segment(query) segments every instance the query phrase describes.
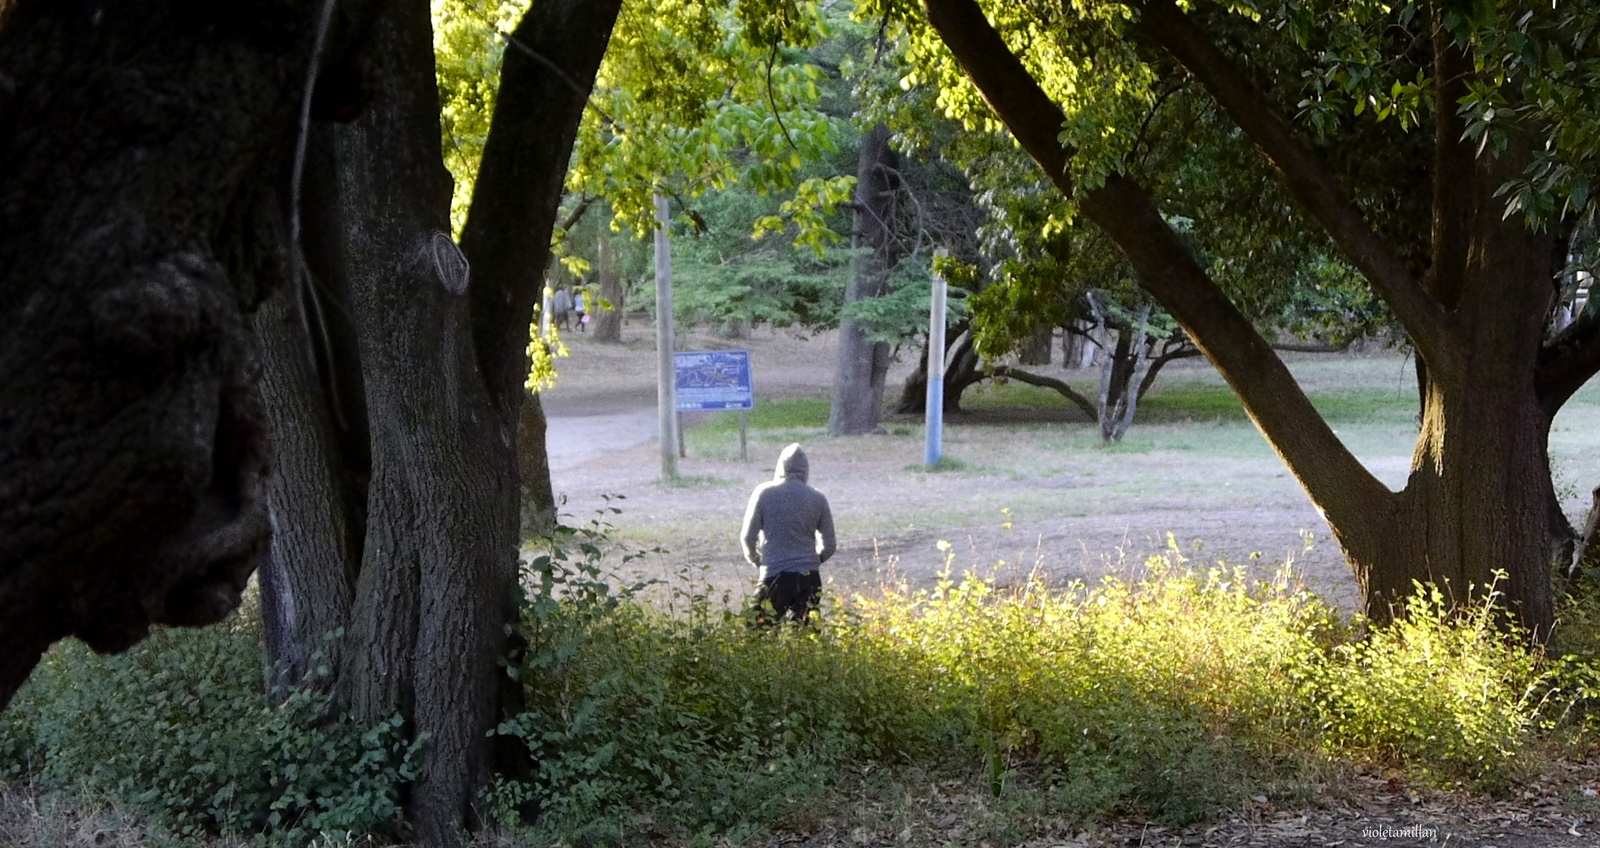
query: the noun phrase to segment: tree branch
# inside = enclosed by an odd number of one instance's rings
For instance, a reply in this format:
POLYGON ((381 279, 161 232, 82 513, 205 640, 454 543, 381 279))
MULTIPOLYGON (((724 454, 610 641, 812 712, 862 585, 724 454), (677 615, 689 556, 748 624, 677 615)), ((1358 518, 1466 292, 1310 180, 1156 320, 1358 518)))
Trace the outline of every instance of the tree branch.
POLYGON ((519 48, 505 52, 500 89, 460 245, 475 271, 470 290, 474 346, 495 403, 514 422, 524 389, 528 330, 550 254, 550 241, 578 122, 609 40, 621 1, 550 0, 533 6, 506 40, 519 48))
POLYGON ((1448 311, 1426 291, 1369 225, 1334 176, 1282 114, 1278 106, 1245 76, 1172 0, 1132 1, 1140 13, 1139 29, 1181 63, 1276 166, 1286 189, 1323 228, 1397 315, 1420 352, 1434 362, 1459 362, 1466 355, 1448 311))
POLYGON ((995 366, 991 373, 993 377, 1014 380, 1023 383, 1053 390, 1061 394, 1080 409, 1092 420, 1097 420, 1097 411, 1095 406, 1089 399, 1077 392, 1068 384, 1062 381, 1007 366, 995 366))
POLYGON ((1541 351, 1535 377, 1537 396, 1542 407, 1552 418, 1570 397, 1600 370, 1600 318, 1590 315, 1568 327, 1554 342, 1541 351))
POLYGON ((1164 348, 1163 353, 1152 360, 1151 364, 1138 388, 1137 399, 1141 402, 1149 390, 1154 384, 1159 373, 1166 364, 1174 360, 1192 358, 1201 356, 1202 352, 1190 344, 1184 343, 1176 348, 1164 348))

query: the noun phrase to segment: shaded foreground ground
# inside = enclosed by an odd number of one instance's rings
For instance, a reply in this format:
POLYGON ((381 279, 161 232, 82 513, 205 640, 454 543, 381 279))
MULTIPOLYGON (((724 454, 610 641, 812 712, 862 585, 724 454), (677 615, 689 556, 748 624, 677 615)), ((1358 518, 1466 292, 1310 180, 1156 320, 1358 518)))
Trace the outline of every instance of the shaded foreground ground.
POLYGON ((1342 846, 1346 848, 1398 848, 1402 846, 1481 846, 1485 848, 1575 848, 1600 844, 1600 806, 1591 801, 1571 801, 1600 782, 1600 768, 1590 763, 1528 786, 1514 799, 1500 800, 1417 789, 1392 776, 1376 773, 1345 776, 1302 809, 1282 809, 1260 799, 1221 821, 1183 828, 1124 822, 1099 825, 1090 830, 1054 827, 1047 821, 1033 820, 1034 832, 1022 835, 1014 817, 1007 828, 985 828, 1000 803, 989 797, 939 790, 892 804, 863 804, 857 821, 823 820, 806 829, 780 834, 763 844, 768 848, 889 848, 893 846, 1010 846, 1014 848, 1108 848, 1112 846, 1171 846, 1177 848, 1283 848, 1287 846, 1342 846))
MULTIPOLYGON (((768 848, 1110 848, 1114 846, 1165 846, 1189 848, 1333 848, 1399 848, 1403 846, 1472 846, 1476 848, 1578 848, 1600 844, 1600 806, 1588 794, 1600 787, 1600 767, 1593 763, 1566 766, 1504 799, 1418 789, 1384 773, 1347 775, 1324 787, 1301 809, 1283 809, 1258 800, 1216 822, 1182 828, 1116 821, 1082 829, 1028 814, 1013 803, 975 792, 968 783, 902 783, 904 793, 891 799, 866 789, 870 774, 840 791, 857 796, 842 806, 846 811, 794 822, 757 842, 715 841, 717 848, 737 845, 768 848)), ((138 818, 120 810, 69 808, 0 786, 0 845, 36 848, 147 848, 161 843, 148 840, 138 818)), ((483 848, 525 848, 525 843, 489 835, 475 844, 483 848)), ((215 848, 240 848, 254 843, 241 839, 207 843, 215 848)))

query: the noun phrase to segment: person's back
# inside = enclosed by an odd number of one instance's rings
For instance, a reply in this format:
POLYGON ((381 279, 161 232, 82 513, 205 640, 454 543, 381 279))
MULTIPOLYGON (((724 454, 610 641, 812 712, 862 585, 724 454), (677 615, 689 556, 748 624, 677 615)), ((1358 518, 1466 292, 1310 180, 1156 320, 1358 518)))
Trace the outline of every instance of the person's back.
POLYGON ((799 444, 791 444, 780 454, 773 480, 758 486, 752 494, 744 518, 741 540, 747 561, 763 568, 763 590, 779 613, 803 621, 820 592, 819 566, 834 554, 836 541, 830 506, 825 496, 808 484, 809 462, 799 444))
POLYGON ((559 287, 553 297, 552 310, 556 324, 559 328, 567 329, 572 303, 571 295, 565 287, 559 287))

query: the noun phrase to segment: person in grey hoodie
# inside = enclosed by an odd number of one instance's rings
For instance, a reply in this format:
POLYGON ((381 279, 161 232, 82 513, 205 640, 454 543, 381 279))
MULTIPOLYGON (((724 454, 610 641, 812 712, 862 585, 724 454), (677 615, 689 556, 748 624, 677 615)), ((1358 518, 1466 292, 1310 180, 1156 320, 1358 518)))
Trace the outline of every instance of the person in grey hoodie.
POLYGON ((832 556, 837 547, 831 509, 825 496, 808 484, 809 462, 800 444, 790 444, 780 453, 773 480, 759 485, 751 495, 744 518, 741 539, 746 560, 762 569, 761 599, 770 601, 779 617, 803 623, 820 596, 821 581, 818 567, 832 556))

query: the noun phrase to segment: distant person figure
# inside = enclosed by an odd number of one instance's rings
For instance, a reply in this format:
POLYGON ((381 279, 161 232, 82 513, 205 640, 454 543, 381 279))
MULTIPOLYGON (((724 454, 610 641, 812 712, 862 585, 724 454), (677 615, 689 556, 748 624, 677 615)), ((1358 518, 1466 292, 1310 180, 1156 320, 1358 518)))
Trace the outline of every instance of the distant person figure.
POLYGON ((586 332, 587 314, 587 293, 584 287, 580 284, 575 289, 573 296, 573 309, 576 323, 580 332, 586 332))
POLYGON ((555 326, 560 329, 569 329, 569 325, 572 309, 573 300, 570 292, 564 286, 558 287, 553 297, 552 308, 555 326))
POLYGON ((836 552, 835 526, 827 498, 808 484, 809 462, 800 444, 787 445, 777 461, 773 480, 759 485, 751 495, 744 518, 741 540, 745 557, 753 565, 760 567, 762 584, 757 601, 769 601, 779 617, 803 624, 819 599, 821 586, 819 567, 836 552))

